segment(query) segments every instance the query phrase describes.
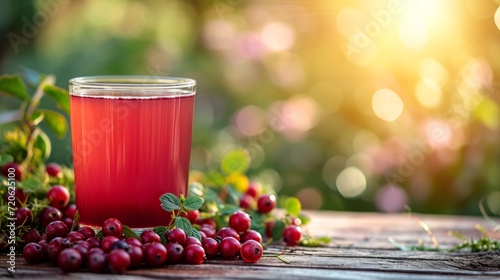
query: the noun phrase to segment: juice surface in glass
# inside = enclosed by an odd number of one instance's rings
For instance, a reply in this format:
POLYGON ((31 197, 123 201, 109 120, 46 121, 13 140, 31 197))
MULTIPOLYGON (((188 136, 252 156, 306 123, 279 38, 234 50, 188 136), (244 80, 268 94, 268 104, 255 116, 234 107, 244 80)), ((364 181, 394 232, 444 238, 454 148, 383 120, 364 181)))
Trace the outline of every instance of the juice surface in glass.
POLYGON ((118 94, 94 94, 86 96, 71 95, 71 123, 76 203, 80 213, 80 224, 100 227, 107 218, 117 218, 124 224, 133 228, 148 228, 169 223, 170 215, 161 208, 159 198, 164 193, 186 194, 191 145, 194 99, 194 94, 155 96, 151 99, 134 95, 125 97, 118 94))

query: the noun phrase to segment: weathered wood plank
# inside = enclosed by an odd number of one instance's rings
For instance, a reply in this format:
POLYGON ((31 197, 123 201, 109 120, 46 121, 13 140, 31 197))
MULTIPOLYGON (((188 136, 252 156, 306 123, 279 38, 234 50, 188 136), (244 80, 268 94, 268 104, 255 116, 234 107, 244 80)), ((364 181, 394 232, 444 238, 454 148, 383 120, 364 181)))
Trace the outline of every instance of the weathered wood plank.
MULTIPOLYGON (((452 253, 409 251, 400 251, 388 242, 386 238, 391 237, 403 244, 415 245, 419 238, 431 244, 427 235, 408 215, 389 215, 362 213, 308 212, 313 221, 308 227, 309 232, 319 235, 333 237, 336 241, 329 246, 316 248, 299 247, 291 248, 274 243, 265 250, 269 253, 279 253, 285 251, 285 257, 292 264, 286 264, 275 258, 265 257, 256 264, 247 264, 239 260, 228 261, 224 260, 209 260, 207 264, 195 266, 189 265, 178 265, 155 269, 146 268, 128 271, 125 279, 165 278, 176 279, 299 279, 402 279, 466 279, 472 277, 479 279, 500 279, 500 253, 452 253)), ((114 279, 115 275, 98 275, 87 273, 64 274, 56 267, 47 264, 29 265, 19 255, 16 262, 16 273, 10 275, 7 270, 6 255, 1 255, 0 260, 0 277, 9 277, 51 279, 114 279)), ((480 237, 479 232, 473 228, 476 223, 487 225, 483 219, 474 217, 458 217, 427 215, 419 215, 431 228, 443 247, 450 247, 459 241, 447 235, 449 230, 457 230, 468 236, 480 237)))

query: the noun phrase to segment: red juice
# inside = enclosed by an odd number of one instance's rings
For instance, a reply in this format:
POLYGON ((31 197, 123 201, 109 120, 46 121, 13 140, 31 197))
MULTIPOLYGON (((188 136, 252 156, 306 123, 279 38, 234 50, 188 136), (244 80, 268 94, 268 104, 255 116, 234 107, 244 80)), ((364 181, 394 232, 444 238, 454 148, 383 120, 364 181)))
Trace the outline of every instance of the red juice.
POLYGON ((150 98, 92 97, 84 97, 71 95, 71 123, 76 203, 80 213, 80 224, 100 227, 106 219, 112 217, 133 228, 148 228, 169 223, 170 215, 161 208, 159 198, 163 193, 186 194, 188 178, 192 132, 194 95, 150 98))

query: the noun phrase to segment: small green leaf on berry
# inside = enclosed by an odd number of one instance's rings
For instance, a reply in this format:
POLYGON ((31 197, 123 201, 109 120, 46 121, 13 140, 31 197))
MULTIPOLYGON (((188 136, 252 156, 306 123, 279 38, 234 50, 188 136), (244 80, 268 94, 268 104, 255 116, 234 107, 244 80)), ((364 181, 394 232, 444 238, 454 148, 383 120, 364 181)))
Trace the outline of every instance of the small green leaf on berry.
POLYGON ((200 232, 196 228, 192 227, 191 233, 188 235, 194 237, 200 241, 202 241, 201 238, 200 232))
POLYGON ((201 197, 195 196, 189 196, 185 199, 184 204, 184 208, 188 210, 198 210, 203 205, 204 201, 201 197))
POLYGON ((190 222, 187 218, 181 217, 176 217, 175 220, 175 226, 180 229, 181 229, 188 235, 190 235, 192 231, 193 227, 192 227, 190 222))
POLYGON ((125 225, 122 225, 123 230, 123 234, 128 238, 132 238, 131 237, 135 238, 139 240, 141 240, 140 236, 135 233, 131 228, 125 225))
POLYGON ((166 240, 165 234, 168 230, 168 228, 164 226, 158 226, 154 228, 153 227, 152 231, 159 235, 161 240, 162 245, 167 243, 167 238, 166 240))
POLYGON ((171 193, 165 193, 167 194, 163 194, 160 198, 161 204, 161 206, 165 211, 170 212, 181 208, 181 202, 179 198, 175 195, 171 193))

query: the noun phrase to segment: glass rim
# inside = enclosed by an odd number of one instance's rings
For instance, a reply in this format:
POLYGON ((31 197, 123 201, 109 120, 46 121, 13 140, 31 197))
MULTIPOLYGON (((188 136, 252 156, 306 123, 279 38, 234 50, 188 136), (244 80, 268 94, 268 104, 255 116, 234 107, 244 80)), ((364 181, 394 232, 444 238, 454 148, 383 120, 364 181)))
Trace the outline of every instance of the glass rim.
POLYGON ((99 76, 86 76, 73 78, 69 80, 70 86, 78 86, 93 89, 102 89, 117 88, 128 89, 126 88, 134 89, 138 88, 147 89, 169 89, 191 87, 196 85, 196 81, 194 79, 178 77, 162 76, 152 76, 130 75, 101 75, 99 76))
POLYGON ((163 76, 118 75, 103 75, 101 76, 88 76, 73 78, 69 80, 69 92, 71 96, 92 97, 117 98, 142 98, 169 97, 192 95, 195 94, 196 81, 194 79, 177 77, 163 76))

